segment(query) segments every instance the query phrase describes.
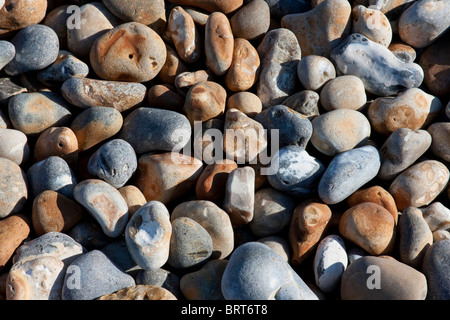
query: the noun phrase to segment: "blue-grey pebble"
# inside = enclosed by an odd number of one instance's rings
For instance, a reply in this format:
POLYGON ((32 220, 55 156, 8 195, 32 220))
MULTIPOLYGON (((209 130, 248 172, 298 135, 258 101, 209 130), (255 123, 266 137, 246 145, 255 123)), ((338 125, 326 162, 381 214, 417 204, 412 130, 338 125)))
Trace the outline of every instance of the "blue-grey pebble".
POLYGON ((11 61, 12 61, 16 53, 15 47, 11 42, 4 40, 0 40, 0 70, 2 70, 4 66, 5 66, 11 61))
POLYGON ((113 139, 103 144, 90 158, 88 162, 88 172, 92 175, 97 177, 107 182, 116 188, 120 188, 125 185, 135 172, 137 168, 137 156, 132 146, 124 140, 120 139, 113 139))
POLYGON ((267 300, 271 299, 280 300, 318 300, 317 295, 311 290, 290 265, 270 248, 264 244, 252 241, 240 245, 232 254, 223 275, 221 282, 221 287, 223 295, 226 300, 267 300))
POLYGON ((310 1, 304 0, 265 0, 268 4, 270 9, 271 17, 277 19, 281 19, 285 14, 302 13, 308 11, 312 9, 310 1))
POLYGON ((62 194, 67 197, 73 199, 73 191, 78 182, 74 172, 71 169, 65 160, 56 156, 51 156, 34 164, 27 170, 27 177, 29 184, 29 188, 32 199, 45 190, 52 190, 62 194))
POLYGON ((21 30, 12 38, 11 43, 16 47, 16 54, 14 58, 4 69, 7 74, 15 76, 27 72, 40 70, 46 68, 56 60, 59 52, 59 40, 55 31, 49 27, 41 24, 33 24, 21 30))
POLYGON ((71 237, 89 251, 96 249, 101 249, 111 242, 111 238, 105 235, 103 231, 96 221, 87 220, 83 220, 80 222, 67 232, 70 237, 71 237))
POLYGON ((374 178, 377 174, 381 165, 379 152, 375 147, 368 145, 340 153, 333 158, 320 180, 318 188, 318 193, 321 200, 327 204, 335 204, 344 200, 354 192, 374 178))
POLYGON ((94 300, 103 295, 112 293, 125 288, 136 285, 134 278, 120 270, 105 254, 98 250, 93 250, 82 255, 71 264, 68 268, 65 275, 64 284, 62 291, 62 300, 94 300))
POLYGON ((309 155, 305 149, 299 146, 286 146, 278 151, 271 160, 271 168, 277 173, 267 176, 268 180, 271 186, 276 189, 287 193, 294 196, 305 196, 313 194, 317 191, 317 186, 321 177, 324 173, 326 168, 322 162, 315 158, 309 155), (274 169, 278 166, 278 170, 274 169))
POLYGON ((133 111, 125 118, 121 132, 119 134, 119 138, 123 139, 131 144, 135 150, 137 154, 141 154, 153 151, 173 151, 175 148, 181 150, 190 141, 191 133, 191 126, 186 116, 182 114, 170 110, 142 107, 133 111))
POLYGON ((338 75, 353 75, 359 77, 362 81, 366 90, 371 93, 378 96, 388 96, 395 95, 406 89, 419 87, 422 83, 424 78, 424 71, 418 64, 405 62, 396 57, 388 48, 369 39, 363 35, 358 33, 353 33, 347 37, 344 41, 331 52, 331 60, 335 64, 338 75))
POLYGON ((140 270, 136 276, 136 284, 141 285, 151 285, 164 288, 168 290, 172 293, 179 299, 183 298, 180 287, 180 277, 173 272, 166 270, 162 268, 150 270, 140 270))
POLYGON ((121 238, 113 242, 109 243, 100 250, 104 253, 112 262, 116 264, 121 270, 130 274, 130 271, 138 269, 135 273, 139 272, 140 268, 138 268, 136 263, 131 256, 128 249, 126 242, 123 238, 121 238))
POLYGON ((427 299, 432 300, 450 300, 450 239, 446 239, 437 242, 430 246, 425 254, 422 269, 427 279, 428 288, 427 299))

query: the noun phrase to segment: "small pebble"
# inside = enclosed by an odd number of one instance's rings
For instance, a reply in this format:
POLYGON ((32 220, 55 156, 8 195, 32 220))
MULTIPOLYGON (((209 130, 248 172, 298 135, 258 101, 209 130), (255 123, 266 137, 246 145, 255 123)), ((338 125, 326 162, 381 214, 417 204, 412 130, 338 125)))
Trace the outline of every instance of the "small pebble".
POLYGON ((152 300, 159 300, 157 301, 166 300, 177 300, 177 298, 169 291, 163 288, 155 286, 147 285, 135 285, 117 291, 113 293, 107 294, 100 297, 97 300, 152 300))
POLYGON ((165 44, 167 53, 166 60, 160 71, 157 76, 157 79, 161 81, 165 84, 169 84, 174 85, 175 78, 180 74, 188 71, 188 66, 184 62, 178 55, 175 49, 169 45, 165 44))
POLYGON ((64 50, 60 50, 57 59, 48 67, 37 74, 37 79, 44 84, 51 86, 55 85, 59 85, 69 79, 74 78, 82 78, 86 77, 89 73, 89 69, 88 65, 79 59, 69 52, 64 50))
POLYGON ((28 180, 25 173, 19 165, 6 158, 0 157, 0 203, 2 204, 0 207, 0 218, 4 218, 10 215, 18 213, 23 209, 27 201, 29 195, 28 186, 28 180))
POLYGON ((16 250, 29 235, 31 230, 30 225, 28 218, 20 214, 12 215, 1 220, 0 221, 0 240, 2 244, 0 248, 0 270, 4 271, 5 267, 10 260, 16 250))
POLYGON ((289 262, 291 258, 291 249, 289 241, 282 237, 278 236, 268 236, 259 239, 256 241, 266 245, 270 248, 276 253, 284 260, 289 263, 289 262))
POLYGON ((450 240, 443 240, 438 242, 437 242, 430 246, 427 251, 424 258, 422 269, 427 279, 428 288, 427 297, 428 300, 450 300, 450 280, 448 276, 450 273, 450 264, 448 258, 450 254, 450 240))
POLYGON ((195 71, 188 71, 182 72, 177 75, 174 80, 174 84, 176 88, 178 93, 185 97, 189 93, 189 89, 196 84, 200 82, 204 82, 209 81, 209 85, 212 86, 219 84, 213 81, 214 79, 212 72, 208 70, 199 70, 195 71))
POLYGON ((427 130, 432 137, 432 141, 430 149, 431 152, 440 159, 450 163, 450 122, 436 122, 429 126, 427 130))
POLYGON ((442 204, 441 202, 434 202, 428 206, 419 208, 421 211, 425 220, 427 223, 429 228, 433 232, 437 230, 448 229, 450 228, 450 209, 442 204))
POLYGON ((78 160, 78 141, 74 132, 69 127, 50 127, 41 133, 35 143, 33 157, 36 162, 41 161, 51 156, 58 156, 65 160, 69 165, 70 167, 74 168, 78 160))
POLYGON ((0 70, 1 70, 10 62, 14 59, 16 52, 15 46, 10 42, 4 40, 0 40, 0 70))
POLYGON ((404 43, 400 42, 392 42, 388 47, 389 50, 394 53, 395 56, 401 60, 407 63, 412 63, 416 60, 417 54, 414 48, 404 43))
POLYGON ((27 136, 23 132, 14 129, 0 128, 0 157, 8 159, 19 165, 26 162, 29 158, 30 154, 30 149, 27 136))
POLYGON ((318 55, 310 54, 301 59, 298 64, 297 71, 298 76, 301 83, 306 90, 317 91, 323 88, 326 83, 336 77, 336 71, 334 66, 331 61, 327 58, 323 56, 318 55))
POLYGON ((335 78, 326 83, 320 93, 320 102, 322 106, 326 111, 330 111, 338 109, 348 109, 360 111, 365 107, 367 100, 364 84, 358 77, 351 75, 346 75, 335 78))
POLYGON ((310 90, 303 90, 292 95, 288 98, 282 102, 282 104, 298 112, 312 121, 315 117, 319 115, 319 98, 320 98, 319 94, 314 91, 310 90))
POLYGON ((130 217, 133 216, 136 211, 145 204, 147 203, 146 199, 142 193, 136 186, 132 185, 127 185, 117 189, 125 200, 127 204, 130 217))
POLYGON ((164 109, 181 113, 184 105, 184 100, 183 96, 179 94, 174 86, 170 84, 158 84, 153 86, 148 90, 147 94, 147 98, 148 106, 152 108, 164 109))
POLYGON ((437 230, 433 232, 433 243, 435 243, 439 241, 446 240, 450 240, 450 232, 446 230, 437 230))
POLYGON ((262 111, 262 103, 258 96, 251 92, 246 91, 242 92, 238 92, 233 94, 227 99, 226 106, 226 111, 234 108, 242 112, 249 117, 253 118, 262 111))
POLYGON ((384 13, 375 8, 367 8, 361 5, 358 5, 352 8, 352 33, 358 33, 362 34, 371 40, 387 47, 389 46, 392 40, 393 34, 391 25, 388 19, 384 13))
POLYGON ((178 300, 183 298, 180 288, 180 277, 173 272, 160 268, 156 269, 150 270, 141 270, 136 276, 136 283, 139 285, 150 285, 160 287, 166 289, 176 296, 178 300))
POLYGON ((270 27, 270 9, 266 0, 254 0, 243 6, 231 17, 230 22, 234 37, 237 38, 242 38, 250 41, 256 39, 263 37, 270 27))

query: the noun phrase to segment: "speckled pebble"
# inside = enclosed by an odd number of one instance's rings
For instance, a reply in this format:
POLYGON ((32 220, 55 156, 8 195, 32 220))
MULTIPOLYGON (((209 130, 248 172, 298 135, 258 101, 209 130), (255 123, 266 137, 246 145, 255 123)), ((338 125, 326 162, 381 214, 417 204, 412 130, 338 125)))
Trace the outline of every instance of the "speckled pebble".
POLYGON ((352 33, 359 33, 365 35, 369 39, 373 41, 381 44, 388 47, 391 42, 393 35, 392 28, 390 22, 384 13, 374 8, 367 8, 361 5, 358 5, 352 8, 352 33))
POLYGON ((427 222, 428 226, 432 232, 443 229, 450 229, 450 209, 444 205, 440 202, 434 202, 428 206, 419 208, 421 211, 426 222, 427 222))
POLYGON ((59 85, 65 81, 73 77, 78 78, 82 78, 86 77, 89 73, 89 66, 84 62, 76 57, 71 53, 64 50, 60 50, 57 58, 50 66, 43 70, 39 71, 37 75, 37 79, 44 84, 51 86, 59 85))
POLYGON ((147 285, 135 285, 116 291, 116 292, 104 295, 98 298, 98 300, 139 300, 137 301, 146 300, 155 300, 159 301, 164 300, 177 300, 177 298, 169 291, 163 288, 155 286, 147 285))
POLYGON ((320 102, 323 108, 328 111, 339 109, 350 109, 358 111, 362 111, 366 105, 367 99, 364 84, 358 77, 351 75, 346 75, 332 79, 326 83, 322 90, 320 92, 320 102))

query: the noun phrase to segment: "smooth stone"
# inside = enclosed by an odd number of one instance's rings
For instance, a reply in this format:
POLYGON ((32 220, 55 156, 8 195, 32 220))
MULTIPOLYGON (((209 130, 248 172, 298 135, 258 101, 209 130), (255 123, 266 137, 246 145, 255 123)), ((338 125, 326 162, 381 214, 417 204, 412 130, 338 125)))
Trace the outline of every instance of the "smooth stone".
POLYGON ((93 107, 84 110, 75 117, 71 124, 70 129, 73 131, 77 138, 79 152, 85 151, 116 135, 121 129, 124 122, 122 115, 119 111, 113 108, 105 107, 93 107))
POLYGON ((326 111, 330 111, 338 109, 349 109, 357 111, 362 111, 367 103, 367 98, 363 81, 357 77, 352 75, 345 75, 332 79, 326 83, 320 93, 320 102, 322 106, 326 111))
MULTIPOLYGON (((4 77, 0 79, 0 86, 2 89, 0 92, 0 106, 6 106, 7 108, 10 98, 21 93, 29 91, 28 89, 20 84, 16 78, 10 77, 4 77)), ((6 116, 2 116, 1 124, 5 128, 10 128, 11 124, 9 120, 6 116)))
POLYGON ((1 6, 0 4, 0 34, 4 33, 9 34, 13 31, 22 29, 28 26, 40 23, 45 18, 47 7, 47 0, 19 0, 14 2, 5 0, 1 6))
POLYGON ((128 248, 124 237, 120 237, 116 241, 110 242, 100 250, 114 263, 122 270, 134 277, 141 271, 143 270, 134 260, 131 255, 128 248))
POLYGON ((58 36, 60 45, 60 49, 67 49, 67 22, 73 13, 70 9, 70 4, 61 4, 59 5, 55 5, 55 7, 49 6, 47 10, 47 13, 41 23, 53 29, 58 36))
POLYGON ((302 201, 294 210, 290 224, 288 237, 292 250, 292 254, 291 263, 294 265, 299 265, 315 251, 320 241, 325 234, 328 228, 328 225, 332 216, 332 212, 329 206, 321 202, 312 199, 308 200, 302 201))
POLYGON ((389 20, 384 13, 374 8, 367 8, 361 5, 358 5, 352 8, 352 33, 359 33, 365 35, 369 39, 373 41, 388 47, 392 40, 393 34, 391 25, 389 20))
POLYGON ((421 210, 413 207, 407 207, 402 213, 400 217, 398 226, 399 236, 399 247, 400 261, 418 270, 421 269, 424 256, 429 247, 433 244, 433 234, 422 214, 421 210))
POLYGON ((187 300, 198 300, 202 301, 209 300, 224 300, 224 298, 221 289, 221 280, 228 262, 227 260, 210 260, 197 271, 183 275, 180 280, 180 288, 183 295, 187 300))
POLYGON ((178 300, 183 297, 180 289, 180 277, 173 272, 160 268, 152 270, 142 270, 137 274, 135 279, 137 284, 144 285, 150 285, 160 287, 166 289, 176 296, 178 300))
POLYGON ((160 154, 144 154, 138 160, 138 168, 135 175, 135 186, 139 188, 145 197, 147 201, 157 200, 165 204, 177 199, 194 188, 203 169, 203 163, 198 159, 176 153, 168 152, 160 154))
POLYGON ((82 219, 79 223, 69 230, 68 235, 72 238, 79 243, 89 251, 96 249, 102 249, 111 242, 111 238, 107 237, 97 222, 89 219, 87 220, 82 219))
POLYGON ((166 60, 167 54, 165 44, 159 35, 153 30, 145 25, 138 22, 130 22, 119 25, 97 38, 92 46, 90 54, 90 62, 93 70, 101 79, 108 80, 139 82, 146 82, 155 78, 162 68, 166 60))
POLYGON ((52 64, 57 58, 59 51, 59 40, 53 29, 41 24, 34 25, 31 25, 21 30, 12 38, 11 42, 15 47, 16 53, 13 59, 5 66, 4 71, 9 75, 15 76, 27 72, 41 70, 52 64))
POLYGON ((176 5, 186 6, 190 6, 200 8, 209 12, 217 12, 215 11, 221 12, 225 14, 228 14, 233 12, 237 9, 242 6, 244 0, 231 0, 227 1, 215 0, 170 0, 168 1, 176 5))
POLYGON ((32 222, 34 230, 38 236, 51 232, 59 232, 66 233, 80 221, 83 215, 83 208, 76 202, 53 190, 45 190, 33 200, 32 213, 32 222))
POLYGON ((339 221, 339 233, 346 239, 354 243, 372 255, 376 255, 389 254, 394 248, 396 232, 396 226, 392 214, 383 207, 371 202, 364 202, 351 207, 343 213, 339 221))
POLYGON ((134 1, 125 5, 122 1, 118 0, 102 0, 103 4, 107 7, 110 12, 123 21, 128 22, 135 21, 147 25, 156 30, 160 27, 165 26, 165 4, 163 0, 159 0, 150 2, 142 0, 143 1, 134 1))
POLYGON ((310 141, 315 148, 322 153, 328 156, 335 156, 343 152, 348 151, 361 146, 365 144, 371 135, 371 129, 370 122, 364 114, 358 111, 349 109, 337 109, 325 113, 317 117, 312 120, 313 132, 310 141))
POLYGON ((254 0, 243 6, 230 18, 231 27, 235 38, 242 38, 250 41, 256 39, 260 38, 269 30, 270 24, 270 8, 266 1, 262 0, 254 0))
POLYGON ((441 229, 433 232, 433 243, 435 243, 439 241, 446 240, 450 240, 450 232, 446 230, 441 230, 441 229))
POLYGON ((63 126, 68 124, 72 119, 72 114, 69 106, 63 98, 52 92, 32 92, 28 93, 21 93, 12 97, 9 101, 8 106, 8 111, 11 122, 14 128, 21 131, 28 136, 28 135, 33 136, 40 134, 45 130, 51 127, 63 126))
POLYGON ((412 130, 422 129, 434 120, 443 107, 441 101, 436 97, 418 88, 412 88, 406 90, 394 97, 381 97, 374 100, 370 105, 367 111, 367 116, 374 130, 383 135, 388 135, 400 128, 408 128, 412 130))
POLYGON ((13 60, 16 54, 16 50, 14 45, 11 42, 3 40, 0 40, 0 70, 2 70, 7 64, 13 60))
POLYGON ((34 148, 33 159, 38 162, 52 156, 58 156, 65 160, 69 165, 70 167, 74 168, 78 160, 78 141, 74 132, 69 127, 50 127, 41 133, 36 141, 34 148))
POLYGON ((127 204, 130 217, 133 216, 136 211, 145 204, 147 203, 146 199, 142 193, 136 186, 132 185, 127 185, 123 187, 122 187, 118 190, 122 196, 125 200, 127 204))
POLYGON ((428 206, 420 208, 424 218, 427 223, 429 228, 433 232, 437 230, 448 229, 450 228, 450 209, 442 204, 441 202, 434 202, 428 206))
POLYGON ((77 78, 73 77, 68 79, 62 84, 61 91, 65 99, 73 105, 81 108, 98 107, 109 107, 117 109, 119 112, 123 112, 139 104, 144 101, 147 91, 146 87, 143 84, 130 82, 110 81, 82 78, 77 78))
POLYGON ((253 118, 262 111, 262 103, 258 96, 251 92, 246 91, 242 92, 238 92, 233 94, 227 99, 226 106, 226 111, 234 108, 242 112, 249 117, 253 118))
POLYGON ((415 2, 401 14, 398 25, 399 35, 402 40, 408 44, 416 48, 423 48, 428 46, 445 33, 450 26, 450 5, 447 1, 424 0, 423 1, 415 2))
POLYGON ((208 20, 209 13, 204 10, 193 7, 185 7, 185 11, 189 14, 197 25, 204 27, 206 24, 207 18, 208 20))
POLYGON ((395 56, 401 60, 407 63, 412 63, 416 60, 417 54, 414 48, 402 42, 392 42, 388 47, 389 50, 394 53, 395 56))
POLYGON ((319 109, 319 100, 320 96, 317 92, 310 90, 302 90, 292 95, 282 102, 282 104, 298 112, 306 117, 310 120, 314 119, 314 118, 320 114, 319 109))
POLYGON ((128 212, 128 207, 125 201, 117 189, 102 180, 94 179, 87 179, 78 183, 74 189, 73 194, 76 201, 82 205, 99 224, 104 232, 108 237, 115 238, 120 236, 123 232, 129 219, 128 212))
POLYGON ((60 50, 57 59, 50 66, 43 70, 38 72, 37 79, 42 83, 50 86, 55 85, 59 85, 69 79, 74 78, 82 78, 86 77, 89 73, 89 68, 87 64, 76 57, 71 53, 67 51, 60 50))
POLYGON ((183 108, 185 100, 183 96, 177 92, 176 86, 169 84, 157 84, 149 88, 147 96, 148 107, 153 108, 164 109, 177 112, 182 113, 183 108))
POLYGON ((35 163, 27 170, 27 177, 30 195, 33 200, 37 196, 44 191, 51 190, 58 192, 69 198, 73 198, 73 191, 77 183, 77 177, 65 160, 57 156, 51 156, 35 163))
POLYGON ((425 160, 411 166, 395 178, 390 185, 389 191, 393 196, 396 202, 398 210, 402 211, 410 206, 415 207, 419 207, 430 204, 444 189, 449 180, 449 169, 442 163, 435 160, 425 160))
POLYGON ((0 157, 0 201, 2 204, 0 207, 0 218, 4 218, 10 215, 20 212, 24 207, 28 198, 28 180, 25 173, 19 165, 12 161, 6 158, 0 157))
POLYGON ((130 287, 135 285, 135 280, 129 275, 120 270, 105 254, 98 250, 92 250, 82 255, 69 266, 72 272, 66 272, 64 280, 64 285, 62 291, 62 300, 92 300, 104 295, 115 292, 122 289, 130 287))
POLYGON ((174 85, 175 78, 181 73, 189 71, 187 64, 180 58, 176 50, 170 46, 171 45, 166 44, 166 49, 167 53, 166 60, 162 68, 156 77, 165 84, 169 84, 174 85))
POLYGON ((190 89, 195 85, 199 83, 208 81, 215 84, 219 84, 216 82, 214 82, 214 76, 210 70, 199 70, 195 71, 188 71, 182 72, 177 75, 174 80, 174 84, 176 88, 178 93, 184 97, 188 95, 190 89))
POLYGON ((198 121, 194 126, 194 134, 193 138, 194 150, 194 157, 200 158, 204 161, 206 165, 228 161, 235 161, 232 159, 227 159, 222 156, 223 152, 223 147, 221 147, 221 144, 224 131, 224 121, 218 118, 214 118, 201 123, 201 129, 198 121))
POLYGON ((239 246, 232 254, 226 267, 221 282, 222 294, 226 300, 318 300, 317 295, 313 292, 293 269, 289 264, 285 262, 282 258, 266 245, 256 242, 249 242, 239 246))
POLYGON ((65 272, 63 262, 55 257, 50 256, 48 257, 43 257, 23 262, 15 263, 11 268, 8 274, 7 287, 6 295, 8 300, 61 300, 61 293, 65 272))
POLYGON ((12 215, 1 220, 0 221, 0 240, 2 244, 0 248, 0 270, 4 271, 7 264, 10 260, 16 250, 27 237, 30 233, 30 224, 28 218, 23 215, 19 214, 17 215, 12 215))
POLYGON ((180 217, 187 217, 199 223, 209 234, 212 240, 213 244, 211 259, 224 259, 230 255, 234 248, 234 233, 230 218, 228 214, 218 206, 212 202, 203 200, 195 200, 181 203, 175 207, 171 214, 171 222, 180 217))
POLYGON ((332 50, 339 45, 346 36, 350 34, 351 28, 351 7, 349 2, 345 0, 326 0, 317 5, 312 9, 303 13, 286 14, 281 20, 281 26, 288 29, 292 30, 296 36, 301 47, 303 56, 314 55, 324 56, 328 58, 332 50))
POLYGON ((279 255, 282 259, 289 263, 289 262, 291 258, 291 250, 292 252, 290 245, 289 240, 279 236, 268 236, 259 239, 256 241, 266 245, 279 255))
POLYGON ((252 220, 254 215, 255 183, 255 170, 249 166, 240 167, 229 173, 226 185, 225 196, 222 207, 224 211, 228 213, 230 217, 233 226, 241 226, 247 224, 252 220))
POLYGON ((332 292, 340 283, 341 278, 348 264, 348 258, 344 241, 340 236, 332 234, 321 240, 316 251, 313 264, 314 270, 315 282, 320 289, 324 292, 332 292))
POLYGON ((370 40, 362 34, 354 33, 349 36, 338 46, 331 53, 331 61, 335 64, 338 75, 353 75, 358 77, 362 80, 367 91, 377 96, 388 96, 397 94, 405 89, 416 88, 422 84, 424 77, 423 69, 417 63, 407 63, 396 57, 387 47, 370 40))
POLYGON ((422 269, 427 279, 428 288, 427 297, 428 300, 450 300, 450 280, 448 276, 450 272, 450 264, 448 258, 450 254, 450 240, 442 240, 429 247, 424 258, 422 269))
POLYGON ((254 213, 253 218, 248 224, 251 231, 256 237, 262 237, 271 236, 283 231, 290 223, 296 204, 294 198, 284 193, 271 188, 264 188, 255 192, 254 207, 254 213))
POLYGON ((299 146, 305 149, 313 133, 313 126, 311 122, 308 118, 284 105, 276 105, 267 108, 254 117, 255 120, 261 123, 268 132, 268 139, 271 139, 272 135, 272 130, 277 130, 278 134, 278 147, 282 148, 286 146, 299 146))
POLYGON ((12 161, 18 165, 25 163, 28 159, 30 155, 30 149, 27 136, 23 132, 14 129, 0 128, 0 157, 6 158, 12 161))
POLYGON ((379 150, 381 158, 381 166, 377 177, 386 181, 393 180, 396 176, 409 167, 425 153, 429 148, 432 142, 431 134, 424 130, 413 130, 406 128, 400 128, 391 133, 379 150))
POLYGON ((127 225, 125 231, 125 238, 128 250, 134 261, 144 270, 153 270, 162 267, 167 261, 169 257, 170 240, 173 231, 168 210, 161 202, 155 201, 150 201, 144 205, 132 216, 127 225))
POLYGON ((280 149, 274 156, 271 161, 271 166, 276 166, 275 174, 268 175, 268 180, 271 186, 276 189, 296 197, 301 196, 308 196, 313 194, 316 192, 318 183, 326 168, 322 162, 315 158, 309 155, 305 149, 299 146, 287 146, 280 149))
POLYGON ((315 91, 319 91, 329 81, 336 77, 336 71, 334 66, 331 61, 327 58, 323 56, 311 54, 302 58, 298 64, 297 70, 297 74, 300 81, 303 87, 307 90, 315 91))
POLYGON ((321 200, 328 204, 335 204, 344 200, 365 184, 375 178, 380 168, 380 155, 375 147, 369 145, 343 152, 333 158, 322 177, 319 183, 318 190, 319 196, 321 200))
POLYGON ((271 106, 279 104, 292 94, 296 92, 297 82, 297 67, 300 60, 301 62, 302 52, 298 40, 293 32, 284 28, 279 28, 267 32, 257 48, 258 53, 260 57, 261 63, 259 79, 256 85, 256 93, 261 100, 264 109, 271 106))
POLYGON ((169 255, 167 263, 171 266, 177 269, 183 269, 201 265, 210 259, 213 249, 213 243, 210 235, 199 223, 194 220, 187 217, 178 217, 172 221, 172 234, 170 240, 170 244, 169 255))
POLYGON ((342 276, 340 292, 343 300, 425 300, 427 293, 427 280, 424 274, 407 265, 396 260, 382 257, 364 256, 350 264, 342 276), (370 278, 377 275, 378 282, 374 284, 374 278, 370 278))
POLYGON ((435 122, 429 126, 427 130, 430 134, 432 138, 432 141, 430 149, 431 152, 440 159, 450 163, 450 122, 435 122))
POLYGON ((265 0, 269 5, 271 17, 278 20, 287 14, 298 13, 306 12, 312 9, 310 1, 304 0, 265 0))
POLYGON ((166 300, 177 300, 177 298, 169 291, 163 288, 155 286, 147 285, 136 285, 134 286, 128 287, 106 295, 101 296, 97 300, 152 300, 159 300, 157 301, 166 300))
POLYGON ((206 65, 215 75, 220 76, 224 75, 231 65, 233 58, 234 38, 229 19, 225 14, 216 11, 209 15, 208 19, 205 26, 204 49, 206 61, 205 60, 206 65))

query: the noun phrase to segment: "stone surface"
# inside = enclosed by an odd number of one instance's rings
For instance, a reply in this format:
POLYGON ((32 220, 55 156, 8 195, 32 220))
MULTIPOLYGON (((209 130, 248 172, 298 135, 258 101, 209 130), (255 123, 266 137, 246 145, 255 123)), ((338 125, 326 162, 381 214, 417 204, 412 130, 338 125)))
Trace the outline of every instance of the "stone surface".
POLYGON ((136 283, 140 285, 150 285, 160 287, 166 289, 176 296, 178 300, 183 298, 180 288, 180 277, 174 273, 161 268, 151 270, 141 270, 136 276, 136 283))
POLYGON ((450 265, 448 257, 450 253, 450 240, 442 240, 430 246, 424 258, 422 270, 426 277, 428 286, 427 299, 432 300, 448 300, 450 297, 449 283, 450 283, 449 275, 450 265))
POLYGON ((68 232, 68 235, 88 250, 101 249, 110 243, 111 238, 107 237, 97 222, 93 220, 85 220, 83 219, 68 232))
POLYGON ((50 127, 41 133, 36 141, 34 148, 33 159, 37 162, 41 161, 51 156, 58 156, 65 160, 69 165, 70 167, 74 168, 78 160, 78 141, 74 132, 69 127, 50 127))
MULTIPOLYGON (((21 83, 17 81, 17 79, 10 77, 4 77, 0 78, 0 84, 2 88, 2 91, 0 91, 0 105, 3 106, 8 106, 8 105, 10 98, 21 93, 29 91, 27 89, 27 88, 20 84, 21 83)), ((6 121, 5 117, 1 117, 3 118, 2 123, 4 128, 9 127, 11 127, 10 120, 6 121)))
POLYGON ((364 84, 358 77, 351 75, 346 75, 332 79, 326 83, 320 93, 320 102, 322 106, 326 111, 330 111, 338 109, 348 109, 360 111, 365 107, 367 100, 364 84))
POLYGON ((157 78, 166 84, 174 84, 174 81, 177 75, 188 71, 188 66, 184 62, 178 55, 177 51, 173 48, 170 45, 166 44, 166 60, 163 66, 158 74, 157 78))
POLYGON ((40 23, 44 18, 46 13, 47 7, 47 1, 43 0, 24 0, 16 1, 4 0, 4 6, 0 4, 0 29, 2 29, 1 33, 5 32, 9 32, 21 29, 31 25, 40 23))
POLYGON ((314 118, 320 114, 319 109, 319 98, 320 98, 319 94, 314 91, 310 90, 302 90, 292 95, 282 102, 282 104, 298 112, 306 117, 310 120, 314 119, 314 118))
POLYGON ((288 239, 278 236, 268 236, 259 239, 256 241, 266 245, 270 248, 276 253, 284 260, 289 263, 291 258, 292 253, 290 252, 292 251, 288 239))
POLYGON ((70 9, 70 4, 63 4, 57 5, 53 7, 51 2, 47 9, 47 13, 41 23, 53 29, 58 36, 60 45, 60 49, 67 49, 67 22, 73 13, 70 9))
POLYGON ((388 47, 389 50, 394 53, 395 56, 401 60, 408 63, 411 63, 415 61, 417 56, 415 49, 408 45, 402 42, 392 42, 388 47))
POLYGON ((230 22, 234 37, 237 38, 242 38, 248 40, 253 40, 261 37, 269 30, 270 24, 270 8, 266 1, 262 0, 254 0, 243 6, 230 18, 230 22))
POLYGON ((429 126, 427 130, 430 134, 432 138, 432 141, 430 149, 431 152, 440 159, 450 163, 450 138, 449 140, 450 132, 450 122, 435 122, 429 126))
POLYGON ((146 1, 135 1, 126 5, 125 5, 119 0, 104 0, 103 3, 108 9, 112 13, 116 16, 123 21, 128 22, 135 21, 149 26, 157 30, 165 25, 165 4, 163 0, 159 0, 150 2, 146 1))
POLYGON ((308 90, 317 91, 321 89, 327 82, 336 77, 336 71, 334 66, 331 61, 327 58, 323 56, 311 54, 302 58, 298 64, 297 71, 298 76, 301 83, 304 88, 308 90))
POLYGON ((450 209, 442 204, 441 202, 434 202, 428 206, 420 208, 424 218, 428 225, 428 226, 432 232, 443 229, 450 229, 450 209))
POLYGON ((98 298, 98 300, 177 300, 177 298, 169 291, 163 288, 158 287, 149 285, 137 285, 128 287, 109 294, 104 295, 98 298))
POLYGON ((149 108, 154 108, 163 109, 180 112, 181 114, 184 104, 184 97, 178 93, 176 87, 170 84, 158 84, 149 88, 147 95, 147 100, 149 108))
POLYGON ((218 11, 226 14, 230 13, 242 6, 244 0, 230 0, 225 2, 218 0, 170 0, 168 1, 174 4, 184 6, 191 6, 200 8, 205 10, 209 12, 214 12, 218 11))
POLYGON ((19 165, 26 162, 29 158, 30 154, 30 149, 27 136, 23 132, 14 129, 0 128, 0 157, 8 159, 19 165))
POLYGON ((132 185, 127 185, 125 186, 118 189, 118 190, 122 196, 125 200, 127 204, 130 217, 133 216, 136 211, 145 204, 147 203, 146 199, 142 193, 136 186, 132 185))
POLYGON ((446 230, 437 230, 433 232, 433 243, 435 243, 439 241, 446 240, 450 240, 450 232, 446 230))
POLYGON ((245 91, 243 92, 239 92, 235 93, 228 97, 226 104, 226 109, 227 111, 234 108, 242 112, 249 117, 253 118, 262 111, 262 103, 258 96, 251 92, 245 91))
POLYGON ((388 47, 392 40, 393 35, 392 28, 390 22, 384 13, 375 8, 367 8, 361 5, 358 5, 352 8, 352 33, 359 33, 365 35, 369 39, 373 41, 388 47))
POLYGON ((15 46, 10 42, 8 41, 0 40, 0 70, 10 62, 14 59, 16 52, 15 46))
POLYGON ((214 78, 213 74, 210 70, 206 69, 207 70, 188 71, 182 72, 176 75, 174 80, 174 84, 176 88, 178 93, 184 97, 187 96, 191 87, 200 82, 204 82, 208 81, 212 83, 217 84, 217 82, 213 82, 214 78))
POLYGON ((0 270, 4 270, 6 265, 9 261, 13 255, 15 251, 22 243, 26 239, 30 233, 30 223, 27 217, 23 215, 19 214, 17 215, 12 215, 1 220, 0 221, 0 240, 2 244, 0 251, 0 270))

